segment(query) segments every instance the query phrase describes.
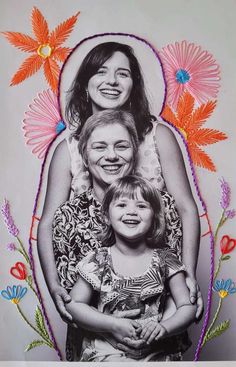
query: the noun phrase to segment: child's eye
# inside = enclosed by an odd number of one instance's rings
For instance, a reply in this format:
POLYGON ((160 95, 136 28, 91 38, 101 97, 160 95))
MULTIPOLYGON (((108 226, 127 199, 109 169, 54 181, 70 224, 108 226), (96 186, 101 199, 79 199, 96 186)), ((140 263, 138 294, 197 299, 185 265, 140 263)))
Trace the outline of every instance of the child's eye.
POLYGON ((117 203, 116 206, 119 207, 124 208, 126 206, 125 203, 117 203))
POLYGON ((138 206, 137 204, 138 208, 145 209, 147 208, 147 205, 143 204, 138 204, 138 206))

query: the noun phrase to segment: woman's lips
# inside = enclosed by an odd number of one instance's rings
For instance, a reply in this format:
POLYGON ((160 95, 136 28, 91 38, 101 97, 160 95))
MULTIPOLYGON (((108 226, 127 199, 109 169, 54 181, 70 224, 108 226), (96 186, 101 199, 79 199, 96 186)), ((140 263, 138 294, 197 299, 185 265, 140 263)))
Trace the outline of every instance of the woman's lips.
POLYGON ((121 92, 119 90, 115 89, 100 89, 101 94, 108 98, 114 99, 120 96, 121 92))
POLYGON ((106 173, 111 174, 117 174, 119 171, 120 173, 120 171, 123 166, 124 165, 118 164, 115 164, 111 165, 103 165, 101 166, 106 173))

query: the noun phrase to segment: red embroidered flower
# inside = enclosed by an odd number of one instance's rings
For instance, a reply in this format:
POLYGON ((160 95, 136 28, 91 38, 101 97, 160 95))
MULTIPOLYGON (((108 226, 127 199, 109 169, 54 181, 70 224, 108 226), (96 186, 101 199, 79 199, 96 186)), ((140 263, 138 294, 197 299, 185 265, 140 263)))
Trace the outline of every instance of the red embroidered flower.
POLYGON ((220 248, 222 255, 228 254, 228 253, 232 252, 236 245, 236 239, 231 238, 227 235, 224 235, 221 240, 220 243, 220 248))
POLYGON ((24 264, 24 263, 21 262, 17 262, 12 268, 11 266, 10 273, 11 275, 20 280, 25 280, 27 276, 27 273, 26 268, 24 264))

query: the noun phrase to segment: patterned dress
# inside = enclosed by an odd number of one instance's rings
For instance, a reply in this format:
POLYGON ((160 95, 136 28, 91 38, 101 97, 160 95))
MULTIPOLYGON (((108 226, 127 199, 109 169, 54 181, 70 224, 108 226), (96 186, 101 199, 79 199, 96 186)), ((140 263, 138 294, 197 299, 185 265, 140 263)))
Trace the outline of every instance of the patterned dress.
MULTIPOLYGON (((146 271, 137 276, 124 276, 116 272, 113 265, 111 253, 111 247, 103 247, 89 253, 77 266, 78 272, 88 283, 92 285, 94 292, 98 294, 98 302, 97 307, 98 311, 109 315, 113 315, 118 311, 132 310, 138 308, 141 310, 140 316, 136 320, 139 324, 143 325, 151 320, 158 322, 162 319, 166 295, 166 282, 168 278, 181 271, 184 271, 184 267, 175 254, 170 248, 154 249, 151 262, 146 271)), ((90 332, 85 336, 82 347, 81 361, 91 361, 95 362, 110 361, 122 361, 133 360, 127 354, 116 348, 113 340, 109 337, 105 335, 102 337, 90 332)), ((154 344, 142 351, 137 350, 134 358, 141 360, 163 361, 177 359, 185 346, 179 344, 177 349, 176 342, 173 348, 173 340, 165 339, 165 343, 161 342, 154 344)))

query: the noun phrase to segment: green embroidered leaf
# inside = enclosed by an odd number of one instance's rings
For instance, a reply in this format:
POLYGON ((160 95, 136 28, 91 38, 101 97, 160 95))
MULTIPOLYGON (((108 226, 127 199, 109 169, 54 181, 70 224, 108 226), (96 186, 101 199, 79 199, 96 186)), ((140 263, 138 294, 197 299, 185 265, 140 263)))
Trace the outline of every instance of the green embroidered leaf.
POLYGON ((30 287, 32 284, 32 277, 33 276, 29 275, 28 274, 27 281, 30 287))
POLYGON ((219 336, 229 328, 230 324, 230 320, 226 320, 222 322, 215 328, 210 332, 208 334, 206 337, 206 338, 205 342, 210 340, 214 338, 219 336))
POLYGON ((45 327, 43 316, 39 307, 37 305, 35 312, 35 322, 37 326, 38 331, 42 334, 42 336, 48 340, 50 343, 50 339, 47 331, 45 327))
POLYGON ((42 340, 35 340, 33 341, 29 344, 27 346, 25 350, 25 352, 26 352, 36 347, 43 345, 48 345, 42 340))
POLYGON ((229 255, 222 257, 222 261, 229 260, 231 258, 230 255, 229 255))

